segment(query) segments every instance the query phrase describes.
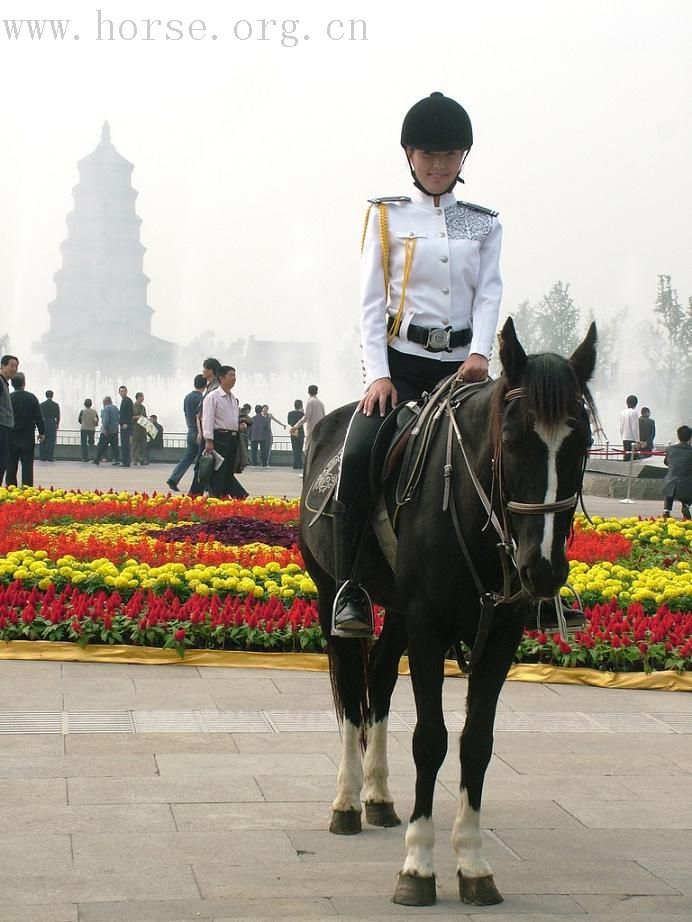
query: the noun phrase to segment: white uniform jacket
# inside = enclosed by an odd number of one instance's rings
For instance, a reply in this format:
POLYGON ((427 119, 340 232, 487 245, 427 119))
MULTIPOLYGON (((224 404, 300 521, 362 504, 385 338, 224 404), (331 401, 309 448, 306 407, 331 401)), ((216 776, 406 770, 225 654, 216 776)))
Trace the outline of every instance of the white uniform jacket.
POLYGON ((387 354, 387 317, 395 318, 400 302, 406 239, 415 238, 416 242, 400 330, 390 346, 402 352, 441 361, 463 361, 471 352, 490 357, 497 325, 502 288, 499 266, 502 228, 494 212, 458 202, 451 192, 440 196, 439 208, 434 205, 433 198, 414 188, 409 201, 388 202, 390 294, 388 304, 385 296, 378 206, 372 205, 365 233, 362 263, 361 296, 362 308, 361 329, 366 388, 376 379, 390 376, 387 354), (473 334, 469 345, 456 347, 450 351, 432 352, 406 337, 410 323, 424 328, 461 330, 470 327, 473 334))

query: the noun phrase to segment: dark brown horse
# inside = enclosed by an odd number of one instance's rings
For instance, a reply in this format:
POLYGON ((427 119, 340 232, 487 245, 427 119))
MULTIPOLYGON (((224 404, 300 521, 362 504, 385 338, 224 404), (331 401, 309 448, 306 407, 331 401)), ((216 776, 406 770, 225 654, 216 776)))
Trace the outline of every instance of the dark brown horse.
MULTIPOLYGON (((525 355, 510 319, 502 330, 502 377, 485 385, 446 389, 418 485, 398 508, 396 558, 390 567, 370 527, 361 550, 361 579, 374 601, 387 609, 381 636, 371 648, 363 641, 331 636, 331 610, 335 592, 331 522, 326 516, 318 519, 301 503, 301 542, 307 567, 318 588, 321 625, 327 640, 337 710, 343 719, 343 747, 330 831, 345 835, 361 831, 361 797, 370 823, 383 826, 399 824, 389 789, 386 743, 388 713, 401 655, 407 650, 418 717, 412 742, 416 771, 415 802, 406 834, 406 854, 393 901, 416 906, 435 902, 433 799, 435 780, 448 748, 441 698, 445 653, 461 641, 472 649, 466 723, 461 737, 459 806, 451 841, 457 856, 460 896, 464 902, 480 905, 501 901, 490 867, 482 855, 480 813, 484 775, 491 756, 496 705, 533 600, 553 598, 569 572, 565 552, 591 438, 587 407, 594 411, 586 384, 595 369, 595 325, 569 360, 553 354, 525 355)), ((316 428, 305 472, 306 490, 340 448, 353 406, 330 413, 316 428)), ((396 502, 389 490, 388 506, 396 502)))

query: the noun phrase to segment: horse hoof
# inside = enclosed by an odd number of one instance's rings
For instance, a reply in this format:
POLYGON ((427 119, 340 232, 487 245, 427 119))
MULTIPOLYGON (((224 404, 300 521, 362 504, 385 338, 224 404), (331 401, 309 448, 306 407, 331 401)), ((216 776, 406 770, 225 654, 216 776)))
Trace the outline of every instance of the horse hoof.
POLYGON ((503 898, 497 889, 492 875, 488 875, 476 878, 465 877, 458 871, 459 892, 460 900, 465 904, 477 906, 484 906, 497 904, 503 902, 503 898))
POLYGON ((334 834, 339 835, 352 835, 360 833, 362 830, 361 815, 360 811, 354 810, 343 811, 333 810, 329 831, 334 834))
POLYGON ((393 803, 383 802, 366 802, 365 807, 366 821, 371 825, 382 827, 392 827, 400 825, 401 821, 395 811, 393 803))
POLYGON ((392 901, 397 904, 412 906, 427 906, 436 904, 436 885, 435 876, 429 877, 423 877, 407 874, 402 871, 399 875, 398 881, 392 901))

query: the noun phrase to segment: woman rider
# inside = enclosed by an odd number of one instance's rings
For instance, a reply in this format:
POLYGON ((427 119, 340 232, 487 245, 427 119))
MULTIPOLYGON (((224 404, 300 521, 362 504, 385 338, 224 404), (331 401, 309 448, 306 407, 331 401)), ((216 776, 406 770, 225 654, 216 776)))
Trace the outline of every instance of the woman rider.
POLYGON ((361 289, 362 301, 361 328, 366 391, 350 423, 344 447, 334 520, 336 596, 333 613, 334 632, 347 637, 369 636, 373 622, 371 601, 357 578, 357 553, 369 511, 369 461, 371 447, 385 414, 398 403, 416 399, 455 372, 467 383, 485 380, 496 330, 502 289, 499 267, 501 228, 495 211, 457 200, 453 192, 473 142, 471 122, 465 108, 437 91, 416 103, 404 118, 400 140, 414 181, 410 196, 371 200, 364 233, 361 289))

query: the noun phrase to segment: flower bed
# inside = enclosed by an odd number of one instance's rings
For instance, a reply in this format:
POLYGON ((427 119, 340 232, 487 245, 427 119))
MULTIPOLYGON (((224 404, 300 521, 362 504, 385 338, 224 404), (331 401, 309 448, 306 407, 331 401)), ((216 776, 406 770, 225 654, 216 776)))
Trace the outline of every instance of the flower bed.
MULTIPOLYGON (((72 641, 82 644, 132 644, 173 648, 182 655, 186 648, 318 652, 325 648, 316 612, 316 591, 296 545, 298 502, 267 498, 242 502, 159 495, 0 488, 0 640, 72 641)), ((587 607, 587 626, 567 643, 555 635, 527 630, 517 654, 518 661, 613 670, 689 669, 692 662, 692 572, 690 568, 692 525, 672 520, 594 519, 594 525, 578 518, 569 550, 571 583, 587 607)), ((381 612, 377 614, 376 633, 381 627, 381 612)))

